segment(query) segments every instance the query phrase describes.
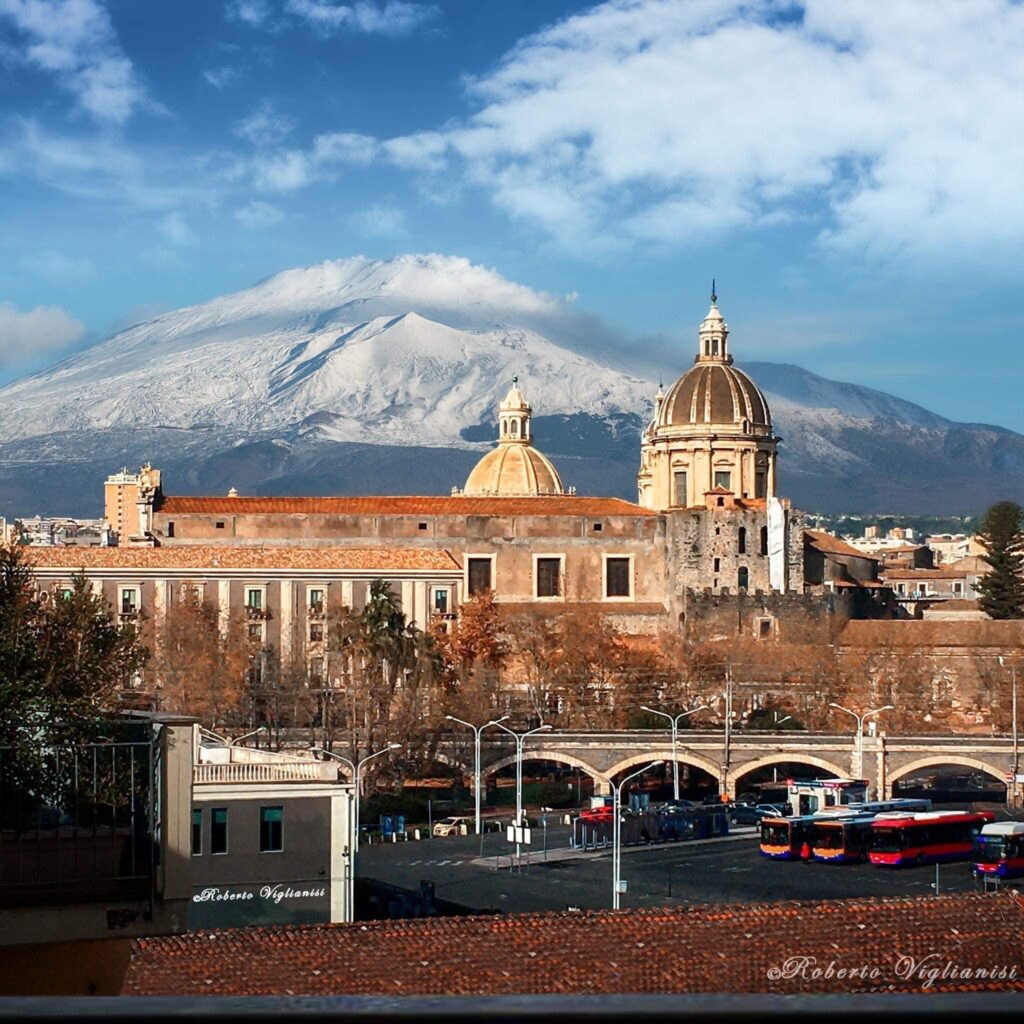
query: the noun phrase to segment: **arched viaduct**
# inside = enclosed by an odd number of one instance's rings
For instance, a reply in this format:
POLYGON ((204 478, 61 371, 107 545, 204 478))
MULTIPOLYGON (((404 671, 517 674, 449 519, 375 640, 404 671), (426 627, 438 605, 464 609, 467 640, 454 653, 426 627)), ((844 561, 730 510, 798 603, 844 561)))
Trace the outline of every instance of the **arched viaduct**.
MULTIPOLYGON (((856 766, 855 739, 849 734, 813 734, 791 731, 733 733, 727 751, 723 732, 680 731, 677 747, 678 762, 703 770, 717 780, 720 791, 735 796, 747 774, 775 764, 800 763, 827 775, 850 777, 856 766)), ((1011 738, 955 735, 893 736, 864 736, 862 777, 869 781, 871 794, 888 799, 899 780, 936 765, 962 765, 1005 783, 1012 765, 1013 745, 1011 738)), ((672 761, 671 735, 666 731, 639 730, 603 733, 557 732, 533 735, 525 741, 524 760, 556 762, 584 772, 594 780, 596 792, 609 792, 609 782, 642 765, 657 760, 672 761)), ((509 737, 484 734, 481 749, 482 777, 515 764, 515 746, 509 737)), ((472 774, 472 742, 454 733, 440 744, 444 759, 472 774)), ((1020 801, 1021 783, 1010 785, 1010 798, 1020 801)))

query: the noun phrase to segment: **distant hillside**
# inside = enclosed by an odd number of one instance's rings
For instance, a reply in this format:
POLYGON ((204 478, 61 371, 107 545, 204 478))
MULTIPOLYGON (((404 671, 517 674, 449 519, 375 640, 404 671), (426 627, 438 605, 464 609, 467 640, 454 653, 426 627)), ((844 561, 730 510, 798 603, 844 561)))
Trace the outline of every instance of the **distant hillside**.
MULTIPOLYGON (((112 470, 149 460, 163 469, 169 492, 324 493, 446 493, 464 481, 469 469, 495 436, 495 408, 515 374, 534 407, 536 440, 578 492, 634 496, 640 436, 656 385, 591 356, 552 302, 465 261, 431 254, 378 261, 356 258, 280 273, 246 290, 153 318, 55 365, 0 389, 0 515, 96 514, 102 502, 102 479, 112 470)), ((799 506, 827 512, 974 513, 1000 497, 1024 495, 1024 437, 1002 428, 954 423, 910 403, 868 388, 826 380, 795 366, 742 361, 743 350, 755 346, 737 329, 732 351, 767 395, 782 443, 780 490, 799 506)))

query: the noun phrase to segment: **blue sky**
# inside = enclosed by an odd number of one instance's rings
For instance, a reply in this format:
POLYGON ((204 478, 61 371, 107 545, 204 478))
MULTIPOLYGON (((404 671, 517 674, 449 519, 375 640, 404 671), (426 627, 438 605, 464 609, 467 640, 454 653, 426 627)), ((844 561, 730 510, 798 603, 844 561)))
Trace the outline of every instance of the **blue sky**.
POLYGON ((0 0, 0 383, 31 370, 146 315, 238 289, 280 269, 361 253, 378 257, 432 251, 464 256, 541 291, 576 295, 576 305, 603 318, 639 355, 679 348, 684 367, 714 274, 739 358, 793 362, 829 376, 879 387, 954 418, 1024 429, 1024 314, 1024 7, 1013 0, 778 0, 622 0, 610 3, 354 0, 0 0))

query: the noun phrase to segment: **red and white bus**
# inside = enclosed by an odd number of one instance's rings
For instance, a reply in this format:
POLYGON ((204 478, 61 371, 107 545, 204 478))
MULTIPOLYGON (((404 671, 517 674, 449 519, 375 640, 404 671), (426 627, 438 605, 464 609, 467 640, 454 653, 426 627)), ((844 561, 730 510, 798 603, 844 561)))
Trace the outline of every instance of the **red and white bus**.
POLYGON ((884 813, 877 816, 872 824, 871 848, 869 854, 871 863, 880 866, 900 866, 970 859, 975 839, 984 825, 995 819, 991 812, 972 812, 940 811, 921 813, 884 813))

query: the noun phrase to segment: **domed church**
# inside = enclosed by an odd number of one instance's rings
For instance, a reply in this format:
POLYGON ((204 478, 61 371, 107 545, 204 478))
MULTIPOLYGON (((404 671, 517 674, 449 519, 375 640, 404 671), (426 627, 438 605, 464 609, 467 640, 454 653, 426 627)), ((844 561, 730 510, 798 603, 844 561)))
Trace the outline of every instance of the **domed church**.
POLYGON ((692 368, 682 375, 665 394, 660 388, 655 398, 655 416, 643 434, 638 482, 639 504, 657 511, 706 505, 709 494, 736 499, 763 501, 775 495, 778 438, 773 433, 770 412, 763 394, 749 378, 734 366, 729 349, 729 329, 718 308, 713 287, 710 309, 699 329, 699 348, 692 368))
POLYGON ((471 472, 462 491, 453 490, 454 494, 488 497, 520 497, 561 495, 565 493, 559 474, 551 463, 533 444, 531 425, 532 410, 518 386, 518 378, 514 377, 512 387, 499 406, 499 435, 497 447, 483 456, 471 472))

